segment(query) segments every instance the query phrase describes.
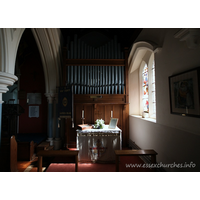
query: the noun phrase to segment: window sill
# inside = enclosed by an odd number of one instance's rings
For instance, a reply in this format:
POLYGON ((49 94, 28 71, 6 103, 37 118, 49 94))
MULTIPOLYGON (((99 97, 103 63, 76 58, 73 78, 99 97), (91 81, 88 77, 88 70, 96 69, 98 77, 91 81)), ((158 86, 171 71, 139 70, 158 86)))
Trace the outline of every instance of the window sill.
POLYGON ((154 118, 142 118, 142 116, 140 115, 130 115, 130 116, 144 120, 149 121, 155 123, 156 123, 156 119, 154 118))

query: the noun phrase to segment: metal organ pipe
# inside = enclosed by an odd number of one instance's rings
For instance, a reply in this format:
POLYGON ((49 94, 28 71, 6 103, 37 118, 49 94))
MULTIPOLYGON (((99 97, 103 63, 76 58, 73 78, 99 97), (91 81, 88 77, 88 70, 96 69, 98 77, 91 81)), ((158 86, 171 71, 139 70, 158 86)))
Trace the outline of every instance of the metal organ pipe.
MULTIPOLYGON (((82 66, 78 66, 78 70, 80 71, 80 76, 79 74, 80 78, 80 82, 79 80, 80 83, 79 89, 80 87, 79 91, 79 94, 83 94, 83 90, 84 80, 83 72, 84 74, 84 67, 82 66)), ((82 54, 82 50, 81 41, 82 40, 78 39, 78 59, 81 59, 82 54)))
MULTIPOLYGON (((121 74, 122 76, 121 75, 122 81, 122 95, 124 92, 124 67, 122 67, 121 70, 121 74)), ((123 59, 124 58, 124 54, 122 52, 121 54, 121 58, 123 59)))
MULTIPOLYGON (((74 66, 74 83, 77 83, 74 86, 74 90, 75 94, 79 93, 77 92, 78 84, 77 86, 78 82, 77 79, 77 74, 78 76, 77 70, 77 66, 74 66)), ((74 59, 77 59, 77 35, 75 35, 74 38, 74 59)))
MULTIPOLYGON (((124 68, 121 66, 116 67, 118 68, 118 88, 119 92, 118 90, 119 94, 122 94, 121 89, 121 83, 122 85, 121 78, 121 68, 124 68)), ((120 60, 121 56, 120 48, 121 50, 120 45, 118 42, 117 48, 118 47, 117 56, 120 60)))
MULTIPOLYGON (((108 66, 106 66, 104 67, 105 71, 104 75, 105 79, 105 93, 103 94, 108 94, 108 74, 107 69, 108 71, 108 66)), ((106 44, 105 47, 105 54, 104 58, 107 59, 108 57, 108 44, 106 44)))
MULTIPOLYGON (((74 94, 124 94, 124 66, 67 66, 67 79, 66 84, 74 85, 74 91, 73 89, 74 94)), ((69 36, 67 39, 68 49, 67 55, 69 59, 123 59, 124 55, 121 51, 120 45, 117 41, 117 37, 116 36, 110 41, 102 46, 95 48, 88 45, 80 39, 79 40, 76 34, 71 42, 69 36)))
MULTIPOLYGON (((103 84, 102 89, 102 94, 105 94, 105 66, 101 66, 102 70, 102 86, 103 84)), ((102 59, 105 59, 105 46, 103 46, 102 55, 102 59)))
MULTIPOLYGON (((99 71, 98 76, 99 74, 98 81, 99 86, 98 90, 98 94, 102 94, 103 90, 101 89, 103 88, 102 83, 102 77, 103 79, 102 72, 102 66, 99 66, 99 71)), ((103 56, 102 57, 103 51, 103 47, 100 47, 100 52, 99 57, 102 58, 103 56)))
MULTIPOLYGON (((82 66, 78 66, 78 94, 81 94, 82 93, 81 89, 82 91, 82 76, 81 78, 82 72, 81 74, 82 68, 81 70, 82 66)), ((77 58, 80 59, 80 49, 81 51, 80 43, 80 39, 78 39, 78 44, 77 49, 78 47, 78 53, 77 58)))
MULTIPOLYGON (((89 72, 88 66, 86 66, 85 69, 85 94, 89 94, 89 74, 88 76, 89 72)), ((84 44, 84 57, 82 58, 86 59, 87 57, 87 46, 88 45, 84 44)))
MULTIPOLYGON (((71 70, 71 66, 67 66, 67 77, 66 84, 70 84, 70 78, 71 70)), ((70 58, 70 52, 71 51, 67 50, 67 58, 70 58)))

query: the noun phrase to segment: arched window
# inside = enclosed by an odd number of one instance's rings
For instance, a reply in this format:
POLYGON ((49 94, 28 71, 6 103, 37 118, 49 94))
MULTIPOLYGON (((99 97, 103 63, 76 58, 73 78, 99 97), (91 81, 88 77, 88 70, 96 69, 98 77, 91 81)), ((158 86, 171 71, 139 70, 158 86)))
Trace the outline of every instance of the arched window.
POLYGON ((149 80, 148 75, 148 68, 147 64, 145 64, 142 71, 142 87, 143 93, 142 97, 143 107, 143 111, 149 113, 149 93, 148 89, 149 91, 148 80, 149 82, 148 78, 149 80))
POLYGON ((147 63, 144 61, 141 63, 139 72, 140 82, 140 114, 142 115, 143 111, 145 113, 145 117, 156 118, 156 99, 155 74, 155 70, 154 53, 152 53, 152 54, 147 61, 148 61, 147 63))
POLYGON ((149 61, 148 66, 149 64, 149 104, 150 102, 149 109, 149 117, 152 118, 156 118, 156 85, 155 72, 155 68, 154 53, 153 53, 150 58, 149 61))
POLYGON ((152 118, 156 118, 156 93, 155 78, 155 63, 153 59, 153 62, 151 66, 151 105, 152 103, 151 107, 152 107, 150 111, 151 111, 150 113, 150 117, 152 118))
POLYGON ((154 55, 159 49, 155 50, 151 44, 146 42, 138 42, 133 45, 133 46, 130 53, 128 62, 130 67, 129 70, 129 103, 130 101, 129 111, 130 115, 138 117, 138 116, 142 116, 143 112, 145 112, 145 118, 149 118, 149 122, 150 121, 156 122, 156 64, 154 61, 154 55))

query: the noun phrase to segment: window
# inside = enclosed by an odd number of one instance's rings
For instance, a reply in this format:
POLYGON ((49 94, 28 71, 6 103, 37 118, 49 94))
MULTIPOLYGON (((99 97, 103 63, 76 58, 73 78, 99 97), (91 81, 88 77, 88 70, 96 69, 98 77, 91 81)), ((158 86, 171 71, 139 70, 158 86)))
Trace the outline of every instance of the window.
POLYGON ((143 66, 142 78, 143 82, 142 85, 143 95, 142 99, 143 105, 143 110, 144 112, 148 112, 149 114, 149 99, 148 84, 148 67, 146 63, 144 67, 143 66))
POLYGON ((139 72, 140 74, 140 113, 142 116, 142 112, 148 113, 147 114, 148 117, 156 119, 156 97, 155 70, 154 54, 153 54, 149 57, 148 64, 144 61, 141 63, 139 72))
POLYGON ((147 120, 154 122, 156 122, 156 64, 154 61, 154 56, 156 52, 160 49, 155 49, 151 44, 143 41, 141 41, 133 44, 133 46, 129 55, 128 63, 129 63, 129 103, 130 101, 129 111, 130 115, 137 117, 141 117, 143 112, 145 111, 146 113, 147 120))
POLYGON ((150 114, 151 119, 152 118, 156 118, 156 93, 155 78, 155 63, 153 59, 153 62, 151 66, 151 102, 152 106, 150 114))

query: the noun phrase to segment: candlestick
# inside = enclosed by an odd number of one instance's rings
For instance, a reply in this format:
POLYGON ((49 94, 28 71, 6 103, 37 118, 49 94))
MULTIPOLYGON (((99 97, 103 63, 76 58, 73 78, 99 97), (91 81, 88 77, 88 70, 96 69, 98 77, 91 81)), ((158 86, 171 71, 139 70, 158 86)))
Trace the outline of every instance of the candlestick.
POLYGON ((84 118, 84 110, 82 110, 82 118, 84 118))
POLYGON ((82 124, 84 124, 84 122, 85 118, 81 118, 82 120, 82 124))
POLYGON ((111 111, 111 118, 113 118, 113 111, 111 111))

